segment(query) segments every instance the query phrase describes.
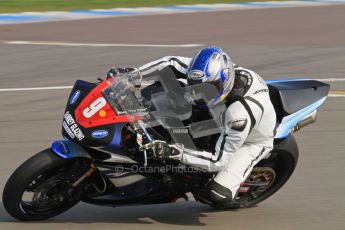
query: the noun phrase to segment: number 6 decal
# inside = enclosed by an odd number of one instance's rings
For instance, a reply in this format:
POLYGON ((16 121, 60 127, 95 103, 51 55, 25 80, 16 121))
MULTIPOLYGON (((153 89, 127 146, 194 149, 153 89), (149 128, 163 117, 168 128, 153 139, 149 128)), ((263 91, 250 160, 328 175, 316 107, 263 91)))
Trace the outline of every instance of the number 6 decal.
POLYGON ((86 118, 90 118, 91 117, 106 105, 106 100, 102 97, 100 97, 97 99, 92 103, 91 103, 89 107, 87 107, 83 110, 83 114, 86 118))

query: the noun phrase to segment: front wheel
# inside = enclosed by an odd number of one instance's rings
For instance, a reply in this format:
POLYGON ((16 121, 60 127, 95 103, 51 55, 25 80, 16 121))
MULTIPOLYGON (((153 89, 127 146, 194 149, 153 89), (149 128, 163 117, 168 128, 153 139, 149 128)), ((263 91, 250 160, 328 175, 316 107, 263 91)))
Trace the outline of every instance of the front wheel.
POLYGON ((57 215, 69 209, 78 203, 79 199, 72 187, 72 182, 77 176, 71 174, 71 169, 75 168, 75 164, 81 164, 81 162, 76 160, 68 160, 60 158, 53 153, 49 148, 38 153, 26 161, 19 167, 15 171, 8 180, 3 191, 3 204, 8 213, 15 218, 24 221, 34 221, 47 219, 57 215))

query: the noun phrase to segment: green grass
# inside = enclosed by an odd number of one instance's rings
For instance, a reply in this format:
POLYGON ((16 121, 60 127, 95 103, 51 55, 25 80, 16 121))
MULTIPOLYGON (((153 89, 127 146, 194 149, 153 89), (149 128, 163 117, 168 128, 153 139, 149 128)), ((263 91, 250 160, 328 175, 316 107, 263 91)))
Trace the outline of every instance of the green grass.
MULTIPOLYGON (((150 6, 154 6, 188 4, 197 4, 220 3, 243 2, 247 2, 251 0, 184 0, 0 0, 0 13, 10 13, 30 11, 58 11, 73 10, 96 9, 102 9, 120 7, 131 7, 150 6)), ((266 1, 264 0, 256 0, 259 1, 266 1)))

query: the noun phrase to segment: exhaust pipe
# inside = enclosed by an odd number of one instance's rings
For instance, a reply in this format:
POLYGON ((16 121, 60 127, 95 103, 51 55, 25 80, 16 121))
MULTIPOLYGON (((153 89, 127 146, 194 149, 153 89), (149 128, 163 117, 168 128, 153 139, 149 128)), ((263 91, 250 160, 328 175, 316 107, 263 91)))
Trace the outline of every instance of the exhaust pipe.
POLYGON ((314 111, 307 116, 302 120, 295 125, 292 130, 293 132, 297 132, 298 131, 302 128, 306 126, 315 122, 317 118, 317 110, 314 111))

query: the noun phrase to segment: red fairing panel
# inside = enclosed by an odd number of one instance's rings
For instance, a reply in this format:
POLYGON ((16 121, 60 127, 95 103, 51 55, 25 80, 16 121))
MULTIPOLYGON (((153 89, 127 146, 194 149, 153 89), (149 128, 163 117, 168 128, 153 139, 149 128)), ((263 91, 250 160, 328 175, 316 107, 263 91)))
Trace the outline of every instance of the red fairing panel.
POLYGON ((105 80, 95 87, 81 102, 75 111, 75 117, 78 124, 85 128, 95 127, 109 124, 118 123, 126 123, 131 122, 142 119, 142 116, 130 115, 122 115, 118 116, 113 110, 109 104, 102 95, 102 91, 110 85, 113 80, 112 79, 108 80, 105 80))

